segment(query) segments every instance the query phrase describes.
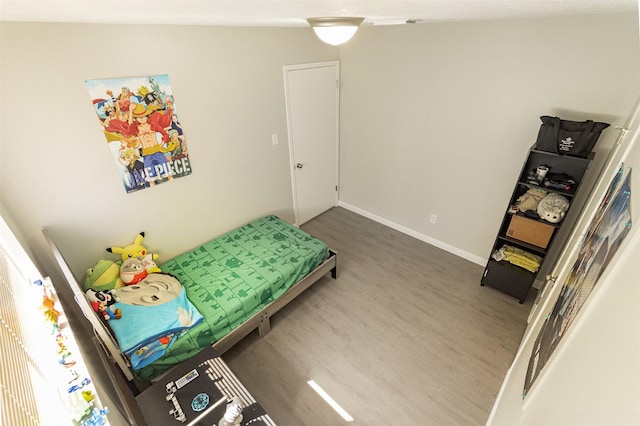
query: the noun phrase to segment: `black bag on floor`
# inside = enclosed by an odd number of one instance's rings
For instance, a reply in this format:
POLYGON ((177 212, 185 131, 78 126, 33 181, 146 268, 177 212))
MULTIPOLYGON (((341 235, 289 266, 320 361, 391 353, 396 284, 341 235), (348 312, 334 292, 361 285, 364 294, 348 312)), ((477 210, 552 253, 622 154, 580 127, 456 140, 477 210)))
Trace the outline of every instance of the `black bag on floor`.
POLYGON ((542 123, 540 128, 536 144, 536 149, 566 155, 582 157, 587 157, 594 147, 602 131, 611 125, 607 123, 597 122, 590 120, 583 122, 564 120, 557 117, 545 116, 540 116, 542 123))

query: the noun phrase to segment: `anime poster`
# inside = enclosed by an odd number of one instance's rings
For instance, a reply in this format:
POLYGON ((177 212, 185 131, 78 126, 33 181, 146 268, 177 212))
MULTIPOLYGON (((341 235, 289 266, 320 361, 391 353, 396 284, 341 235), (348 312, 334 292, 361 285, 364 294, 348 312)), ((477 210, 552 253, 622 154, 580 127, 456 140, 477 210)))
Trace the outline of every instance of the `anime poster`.
POLYGON ((168 75, 155 75, 153 76, 92 80, 85 82, 91 98, 93 107, 97 115, 108 145, 120 174, 122 183, 128 193, 154 186, 192 173, 187 150, 186 141, 170 86, 168 75))
POLYGON ((523 391, 523 399, 527 395, 540 372, 548 361, 614 255, 631 228, 630 198, 631 194, 630 181, 631 169, 622 165, 610 185, 584 237, 576 260, 561 289, 560 294, 552 310, 548 315, 536 339, 529 363, 523 391))

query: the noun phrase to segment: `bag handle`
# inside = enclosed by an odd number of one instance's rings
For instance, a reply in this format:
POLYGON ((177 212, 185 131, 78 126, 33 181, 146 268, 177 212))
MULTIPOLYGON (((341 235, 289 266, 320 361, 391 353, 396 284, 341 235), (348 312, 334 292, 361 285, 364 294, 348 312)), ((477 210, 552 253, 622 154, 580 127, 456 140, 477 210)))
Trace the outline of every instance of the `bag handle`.
POLYGON ((561 120, 557 117, 553 117, 552 120, 553 120, 554 138, 555 143, 553 143, 554 151, 557 154, 559 154, 558 145, 559 144, 560 124, 561 120))

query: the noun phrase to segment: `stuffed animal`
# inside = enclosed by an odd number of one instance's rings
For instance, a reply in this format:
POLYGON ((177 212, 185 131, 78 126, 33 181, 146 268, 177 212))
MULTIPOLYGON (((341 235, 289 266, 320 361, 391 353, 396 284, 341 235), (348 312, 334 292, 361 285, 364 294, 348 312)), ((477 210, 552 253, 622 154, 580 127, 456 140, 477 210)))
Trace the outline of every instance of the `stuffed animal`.
POLYGON ((529 210, 537 211, 536 210, 539 202, 546 196, 547 192, 545 189, 539 188, 530 188, 529 190, 519 197, 516 201, 516 205, 520 211, 524 213, 529 210))
POLYGON ((99 260, 94 267, 87 270, 85 275, 84 286, 85 291, 90 289, 101 290, 112 290, 125 286, 120 277, 120 267, 121 261, 116 262, 109 260, 99 260))
MULTIPOLYGON (((148 251, 142 244, 144 237, 144 232, 140 232, 136 237, 133 243, 125 247, 115 247, 115 246, 107 248, 106 251, 111 253, 120 254, 122 261, 131 258, 144 258, 148 253, 148 251)), ((155 252, 152 256, 152 260, 157 260, 159 256, 155 252)))
POLYGON ((122 317, 120 308, 114 309, 112 305, 115 304, 116 300, 114 293, 108 290, 104 291, 101 291, 93 289, 88 289, 85 294, 94 311, 102 314, 105 320, 115 319, 119 319, 122 317))
POLYGON ((149 274, 157 272, 162 272, 161 270, 157 265, 152 254, 147 254, 147 255, 141 258, 140 259, 144 268, 149 274))
POLYGON ((130 285, 138 283, 148 275, 148 272, 145 268, 142 261, 138 257, 124 260, 120 269, 120 276, 122 280, 126 285, 130 285))
POLYGON ((550 193, 540 201, 537 207, 537 212, 540 218, 552 223, 557 223, 564 219, 565 214, 568 209, 570 204, 567 198, 557 193, 550 193))

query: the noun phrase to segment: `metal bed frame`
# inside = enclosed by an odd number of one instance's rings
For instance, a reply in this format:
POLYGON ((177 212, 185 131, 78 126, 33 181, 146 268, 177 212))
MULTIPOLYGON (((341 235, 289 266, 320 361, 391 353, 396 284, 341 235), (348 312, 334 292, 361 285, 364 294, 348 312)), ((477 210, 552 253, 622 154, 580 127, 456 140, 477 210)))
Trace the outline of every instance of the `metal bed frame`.
MULTIPOLYGON (((265 306, 225 336, 212 344, 213 348, 221 355, 257 328, 260 336, 266 335, 270 330, 270 317, 276 313, 317 281, 330 272, 333 279, 337 279, 337 253, 329 248, 329 255, 327 259, 290 288, 280 297, 265 306)), ((128 360, 120 350, 116 341, 109 329, 100 319, 87 300, 81 286, 77 281, 66 261, 47 230, 43 228, 42 232, 74 296, 74 299, 79 306, 83 314, 91 324, 98 341, 109 358, 116 363, 128 381, 133 381, 134 377, 128 360)))

